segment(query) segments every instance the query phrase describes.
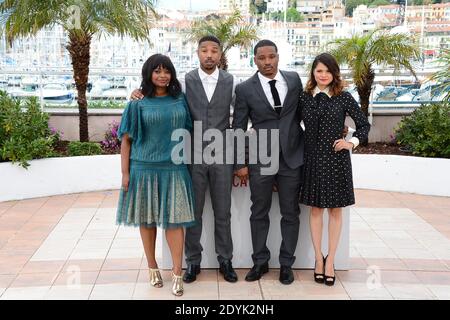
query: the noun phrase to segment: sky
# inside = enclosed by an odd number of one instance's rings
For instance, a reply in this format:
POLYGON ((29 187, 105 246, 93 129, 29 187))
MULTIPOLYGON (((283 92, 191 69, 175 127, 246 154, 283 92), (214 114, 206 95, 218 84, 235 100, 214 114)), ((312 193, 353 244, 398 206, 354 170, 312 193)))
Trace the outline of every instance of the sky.
POLYGON ((159 4, 157 5, 162 8, 173 9, 189 9, 190 3, 192 4, 192 9, 195 10, 199 10, 218 9, 218 0, 206 0, 208 1, 202 0, 158 0, 159 4))

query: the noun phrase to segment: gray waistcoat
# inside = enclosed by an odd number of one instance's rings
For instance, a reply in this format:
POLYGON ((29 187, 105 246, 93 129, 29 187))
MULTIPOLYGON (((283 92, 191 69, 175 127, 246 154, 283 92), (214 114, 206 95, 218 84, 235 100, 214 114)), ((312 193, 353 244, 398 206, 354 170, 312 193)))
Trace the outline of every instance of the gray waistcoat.
POLYGON ((230 127, 230 106, 232 102, 233 90, 233 76, 223 70, 219 70, 219 77, 217 85, 211 101, 209 103, 197 69, 190 72, 185 76, 186 94, 187 101, 189 105, 191 116, 193 121, 202 121, 203 130, 214 128, 224 131, 230 127))
MULTIPOLYGON (((206 129, 217 129, 221 131, 223 135, 223 146, 219 149, 216 148, 212 154, 221 159, 224 164, 226 161, 225 155, 226 153, 224 148, 226 143, 225 130, 231 128, 230 119, 230 108, 233 96, 233 76, 224 71, 219 70, 219 76, 216 88, 210 102, 208 102, 207 96, 202 83, 197 69, 190 72, 185 76, 186 96, 190 111, 191 116, 193 121, 201 121, 202 125, 202 136, 206 129)), ((197 159, 201 159, 203 151, 211 143, 206 141, 201 142, 197 141, 197 143, 192 143, 193 151, 197 159)), ((194 139, 201 139, 201 137, 195 136, 194 139)), ((230 145, 227 150, 233 150, 230 145)))

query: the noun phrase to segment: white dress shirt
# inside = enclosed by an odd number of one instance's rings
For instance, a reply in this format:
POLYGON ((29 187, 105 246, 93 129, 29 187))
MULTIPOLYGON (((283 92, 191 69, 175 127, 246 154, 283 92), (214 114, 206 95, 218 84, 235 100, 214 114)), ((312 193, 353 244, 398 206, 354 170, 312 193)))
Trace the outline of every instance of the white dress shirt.
POLYGON ((212 98, 218 82, 219 76, 219 70, 217 67, 215 70, 212 74, 209 75, 200 68, 198 70, 199 76, 203 85, 203 87, 207 96, 208 100, 210 103, 212 98))
MULTIPOLYGON (((220 73, 218 68, 210 75, 206 73, 200 68, 198 68, 198 73, 204 88, 207 98, 210 103, 214 94, 218 81, 219 77, 219 73, 220 73)), ((233 85, 232 100, 230 108, 230 126, 232 122, 232 116, 234 111, 235 97, 235 89, 238 83, 237 78, 233 75, 233 85)), ((182 88, 182 92, 186 94, 186 90, 185 77, 179 79, 182 88)))
POLYGON ((259 72, 258 71, 258 76, 267 99, 273 108, 275 107, 274 105, 274 101, 269 82, 273 80, 276 80, 275 86, 279 94, 279 95, 282 107, 288 91, 288 86, 286 81, 283 77, 279 71, 278 71, 274 79, 271 79, 264 76, 259 72))
MULTIPOLYGON (((324 92, 330 99, 332 96, 329 91, 329 88, 327 87, 323 90, 321 90, 317 85, 313 92, 313 97, 314 97, 319 93, 324 92)), ((351 142, 354 146, 353 147, 354 150, 359 144, 359 139, 355 137, 353 137, 347 141, 351 142)), ((349 132, 354 132, 354 129, 353 129, 349 127, 349 132)))

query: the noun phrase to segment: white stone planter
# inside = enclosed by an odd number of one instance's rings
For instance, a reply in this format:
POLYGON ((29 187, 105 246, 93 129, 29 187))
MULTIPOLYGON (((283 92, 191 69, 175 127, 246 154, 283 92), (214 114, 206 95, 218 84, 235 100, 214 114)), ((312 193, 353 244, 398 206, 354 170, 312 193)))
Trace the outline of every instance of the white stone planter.
MULTIPOLYGON (((120 169, 120 155, 115 155, 59 158, 35 160, 31 161, 31 166, 26 170, 10 163, 0 163, 0 201, 17 200, 47 196, 74 193, 116 189, 120 187, 121 176, 120 169)), ((450 196, 450 159, 439 159, 403 156, 383 155, 358 155, 352 155, 354 182, 356 188, 402 192, 441 196, 450 196)))
POLYGON ((450 196, 450 159, 431 158, 427 158, 407 156, 385 155, 359 155, 352 155, 354 182, 354 188, 379 190, 439 196, 450 196))
POLYGON ((99 156, 77 157, 43 159, 30 161, 31 166, 27 170, 11 163, 0 163, 0 201, 17 200, 55 195, 115 189, 120 187, 121 180, 120 159, 120 155, 103 155, 99 156))

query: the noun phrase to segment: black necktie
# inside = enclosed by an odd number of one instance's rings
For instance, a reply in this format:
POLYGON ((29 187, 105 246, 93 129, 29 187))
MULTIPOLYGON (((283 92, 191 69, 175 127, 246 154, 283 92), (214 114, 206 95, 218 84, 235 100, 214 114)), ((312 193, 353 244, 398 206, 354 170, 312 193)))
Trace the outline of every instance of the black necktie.
POLYGON ((275 85, 276 84, 276 80, 272 80, 270 81, 269 82, 270 86, 272 95, 274 100, 275 111, 279 114, 281 113, 281 102, 280 97, 275 85))

